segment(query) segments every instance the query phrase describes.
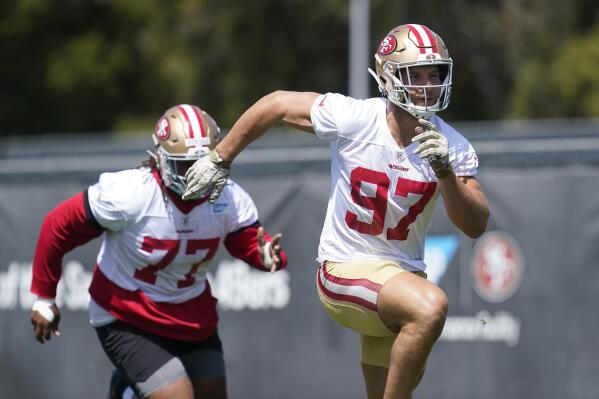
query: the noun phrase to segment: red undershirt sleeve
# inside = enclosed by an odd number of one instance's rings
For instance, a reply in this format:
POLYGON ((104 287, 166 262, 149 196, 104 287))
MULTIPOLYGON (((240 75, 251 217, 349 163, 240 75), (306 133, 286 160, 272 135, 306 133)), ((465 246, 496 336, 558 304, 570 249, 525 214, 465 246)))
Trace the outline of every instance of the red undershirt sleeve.
POLYGON ((52 298, 56 297, 56 289, 62 273, 62 263, 64 255, 75 248, 86 243, 102 234, 103 229, 96 221, 91 211, 87 197, 87 189, 62 202, 46 215, 41 228, 34 256, 31 288, 31 292, 41 297, 52 298))
MULTIPOLYGON (((264 267, 257 250, 258 244, 257 235, 258 227, 260 227, 259 221, 255 223, 230 234, 225 237, 224 245, 232 256, 242 260, 258 270, 265 271, 264 267)), ((285 268, 287 264, 287 258, 285 253, 281 250, 280 254, 281 260, 281 269, 285 268)), ((271 237, 265 229, 264 234, 265 241, 271 241, 271 237)))

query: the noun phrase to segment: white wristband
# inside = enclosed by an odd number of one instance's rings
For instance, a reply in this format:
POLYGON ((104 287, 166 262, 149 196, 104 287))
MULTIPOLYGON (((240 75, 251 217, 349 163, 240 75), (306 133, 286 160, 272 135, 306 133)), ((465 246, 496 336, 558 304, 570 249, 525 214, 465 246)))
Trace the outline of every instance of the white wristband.
POLYGON ((273 264, 273 261, 270 253, 271 243, 272 242, 266 242, 264 246, 263 247, 264 254, 263 265, 265 269, 270 270, 273 264))
POLYGON ((52 312, 51 306, 54 305, 54 300, 41 298, 37 298, 34 302, 32 307, 32 311, 37 311, 43 317, 50 322, 54 321, 55 316, 53 310, 52 312))

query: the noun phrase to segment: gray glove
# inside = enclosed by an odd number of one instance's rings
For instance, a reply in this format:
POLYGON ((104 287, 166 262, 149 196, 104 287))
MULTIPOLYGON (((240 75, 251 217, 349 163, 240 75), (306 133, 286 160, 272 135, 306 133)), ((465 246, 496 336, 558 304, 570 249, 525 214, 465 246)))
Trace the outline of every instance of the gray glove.
POLYGON ((186 191, 181 198, 184 200, 190 200, 195 199, 209 195, 209 203, 215 203, 225 186, 230 172, 230 163, 224 161, 213 149, 210 153, 196 161, 188 170, 185 176, 187 182, 186 191))
POLYGON ((419 124, 426 128, 420 127, 415 128, 416 135, 412 140, 412 142, 420 141, 420 145, 413 151, 423 159, 427 159, 436 176, 441 179, 446 177, 453 172, 449 159, 449 153, 448 142, 446 138, 438 129, 434 124, 424 119, 418 119, 419 124))

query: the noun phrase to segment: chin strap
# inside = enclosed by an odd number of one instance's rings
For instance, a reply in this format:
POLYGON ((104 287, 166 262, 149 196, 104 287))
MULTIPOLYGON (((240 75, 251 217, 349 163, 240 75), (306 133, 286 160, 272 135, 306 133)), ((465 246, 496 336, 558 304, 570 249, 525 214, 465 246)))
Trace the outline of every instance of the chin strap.
POLYGON ((377 82, 379 91, 386 97, 387 95, 387 93, 380 79, 376 73, 376 72, 371 69, 372 68, 368 68, 368 72, 372 75, 376 82, 377 82))

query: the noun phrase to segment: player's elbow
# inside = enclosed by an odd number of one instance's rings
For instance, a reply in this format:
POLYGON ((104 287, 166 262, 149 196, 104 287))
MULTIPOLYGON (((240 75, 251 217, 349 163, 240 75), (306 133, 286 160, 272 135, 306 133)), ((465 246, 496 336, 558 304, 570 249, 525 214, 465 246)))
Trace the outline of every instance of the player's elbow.
POLYGON ((488 212, 484 212, 486 213, 480 215, 474 220, 470 220, 466 225, 461 228, 465 235, 472 239, 476 239, 480 237, 485 232, 487 228, 487 224, 489 216, 488 212))
POLYGON ((462 229, 465 235, 472 239, 476 239, 480 237, 486 230, 486 224, 483 226, 470 227, 466 229, 462 229))
POLYGON ((291 92, 282 90, 278 90, 263 97, 262 101, 264 101, 266 106, 270 113, 274 115, 276 119, 281 120, 285 117, 290 99, 291 95, 291 92))

